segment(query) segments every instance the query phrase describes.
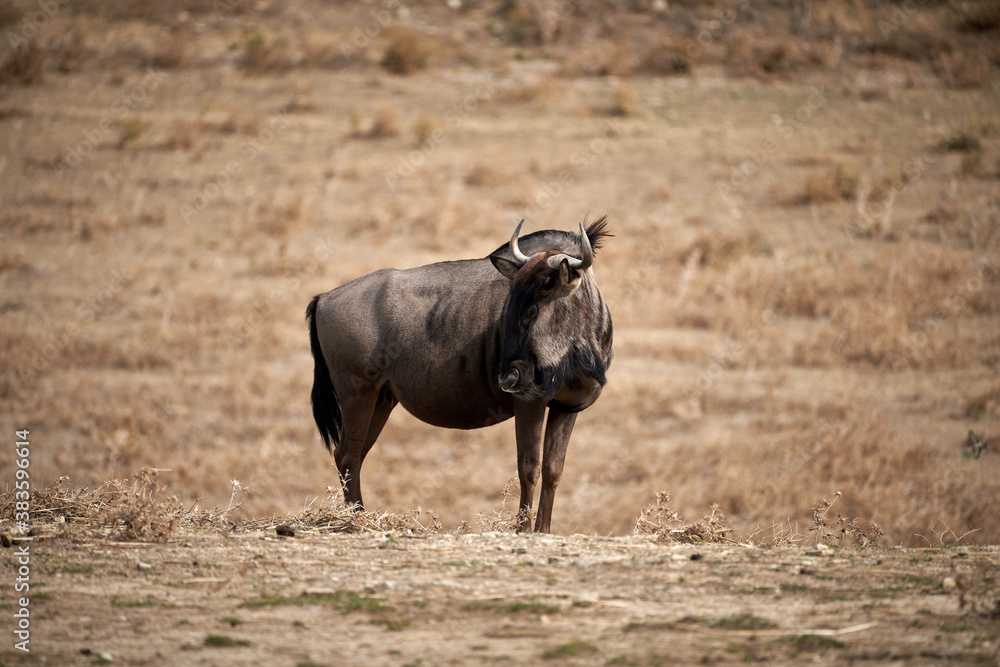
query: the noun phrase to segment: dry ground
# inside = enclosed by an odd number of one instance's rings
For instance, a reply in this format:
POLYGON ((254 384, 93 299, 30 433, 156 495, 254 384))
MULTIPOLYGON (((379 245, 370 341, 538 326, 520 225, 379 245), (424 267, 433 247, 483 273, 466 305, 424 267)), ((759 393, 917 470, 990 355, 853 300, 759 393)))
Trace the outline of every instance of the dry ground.
MULTIPOLYGON (((161 3, 74 4, 47 16, 29 3, 4 3, 0 21, 15 35, 39 15, 32 39, 14 51, 6 43, 0 63, 0 403, 0 433, 31 430, 31 475, 36 487, 68 475, 72 484, 91 487, 144 466, 158 467, 181 501, 225 506, 238 479, 243 512, 252 517, 292 511, 337 482, 309 415, 311 364, 302 311, 312 296, 374 269, 485 255, 503 242, 522 215, 530 229, 573 228, 583 216, 608 213, 616 233, 594 267, 615 319, 617 355, 604 397, 578 421, 555 511, 555 532, 628 535, 641 508, 667 488, 682 515, 696 518, 716 502, 744 534, 777 522, 803 526, 819 497, 840 491, 844 516, 884 526, 887 544, 926 545, 976 529, 963 543, 1000 541, 996 501, 1000 487, 1000 223, 996 13, 992 3, 925 4, 910 13, 860 4, 812 3, 809 15, 777 3, 607 7, 572 2, 563 14, 542 3, 392 6, 255 3, 161 3), (969 429, 993 444, 980 459, 962 455, 969 429)), ((366 464, 363 480, 369 505, 396 512, 431 507, 448 530, 491 510, 514 469, 512 424, 474 432, 447 432, 416 423, 399 409, 366 464)), ((5 446, 0 463, 9 484, 14 453, 5 446)))
POLYGON ((246 665, 377 665, 514 664, 647 665, 813 660, 829 663, 996 664, 1000 623, 977 612, 998 603, 996 547, 884 549, 872 551, 703 545, 664 545, 649 537, 515 536, 508 533, 421 536, 397 532, 363 535, 308 535, 282 539, 270 534, 184 531, 165 545, 114 541, 39 540, 34 542, 31 656, 0 646, 1 664, 246 665))

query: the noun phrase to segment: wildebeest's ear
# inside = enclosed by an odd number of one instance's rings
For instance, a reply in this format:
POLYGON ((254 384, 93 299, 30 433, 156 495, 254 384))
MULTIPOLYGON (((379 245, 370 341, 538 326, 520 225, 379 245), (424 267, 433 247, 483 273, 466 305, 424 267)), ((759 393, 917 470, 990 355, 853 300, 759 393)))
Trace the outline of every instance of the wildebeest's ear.
POLYGON ((521 267, 517 263, 499 256, 491 255, 490 259, 495 268, 503 275, 512 281, 520 268, 521 267))
POLYGON ((556 286, 563 287, 569 286, 571 289, 576 287, 575 283, 578 282, 581 275, 580 271, 569 267, 569 262, 565 258, 559 265, 559 271, 556 286))

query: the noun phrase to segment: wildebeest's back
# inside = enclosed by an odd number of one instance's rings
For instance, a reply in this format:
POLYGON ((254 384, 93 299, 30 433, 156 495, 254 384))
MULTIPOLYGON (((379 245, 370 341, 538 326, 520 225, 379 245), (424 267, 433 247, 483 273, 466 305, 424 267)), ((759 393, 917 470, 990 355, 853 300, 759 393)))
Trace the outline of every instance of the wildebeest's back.
POLYGON ((417 418, 435 425, 457 428, 481 427, 511 414, 512 400, 497 387, 494 377, 498 360, 497 325, 510 283, 485 259, 438 263, 406 270, 385 269, 359 278, 321 296, 317 313, 321 331, 327 332, 321 344, 339 396, 370 383, 373 388, 387 386, 397 400, 417 418))

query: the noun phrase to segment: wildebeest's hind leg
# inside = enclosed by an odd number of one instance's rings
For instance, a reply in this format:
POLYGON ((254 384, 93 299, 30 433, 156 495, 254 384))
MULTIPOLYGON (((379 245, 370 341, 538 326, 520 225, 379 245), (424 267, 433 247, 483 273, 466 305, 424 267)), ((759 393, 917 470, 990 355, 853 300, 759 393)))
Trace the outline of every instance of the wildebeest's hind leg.
MULTIPOLYGON (((334 456, 343 488, 345 501, 349 505, 357 505, 359 509, 363 509, 360 479, 361 466, 366 452, 371 445, 367 442, 377 404, 378 392, 370 389, 365 391, 347 396, 341 403, 343 418, 343 434, 334 451, 334 456)), ((381 415, 375 434, 375 438, 389 414, 381 415)))
POLYGON ((551 532, 551 518, 555 492, 561 478, 569 441, 578 413, 560 412, 550 409, 547 421, 544 440, 542 471, 542 485, 535 527, 536 532, 547 533, 551 532))
POLYGON ((515 409, 515 427, 520 488, 519 518, 518 532, 525 532, 531 529, 530 513, 533 502, 534 488, 539 476, 540 450, 543 423, 546 407, 544 403, 534 402, 532 403, 517 403, 515 409))
POLYGON ((361 464, 375 443, 381 432, 389 416, 398 403, 385 385, 379 394, 377 400, 368 428, 366 438, 361 457, 361 464))

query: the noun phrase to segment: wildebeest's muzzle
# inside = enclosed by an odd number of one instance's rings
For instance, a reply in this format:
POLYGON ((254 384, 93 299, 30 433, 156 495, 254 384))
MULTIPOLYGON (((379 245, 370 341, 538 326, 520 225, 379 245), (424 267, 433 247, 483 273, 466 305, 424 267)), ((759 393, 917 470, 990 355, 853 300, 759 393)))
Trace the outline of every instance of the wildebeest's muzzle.
MULTIPOLYGON (((519 386, 521 380, 525 375, 520 367, 524 362, 513 361, 507 369, 499 374, 497 380, 500 387, 504 392, 515 394, 520 392, 524 386, 519 386)), ((525 378, 530 380, 530 375, 525 378)))

